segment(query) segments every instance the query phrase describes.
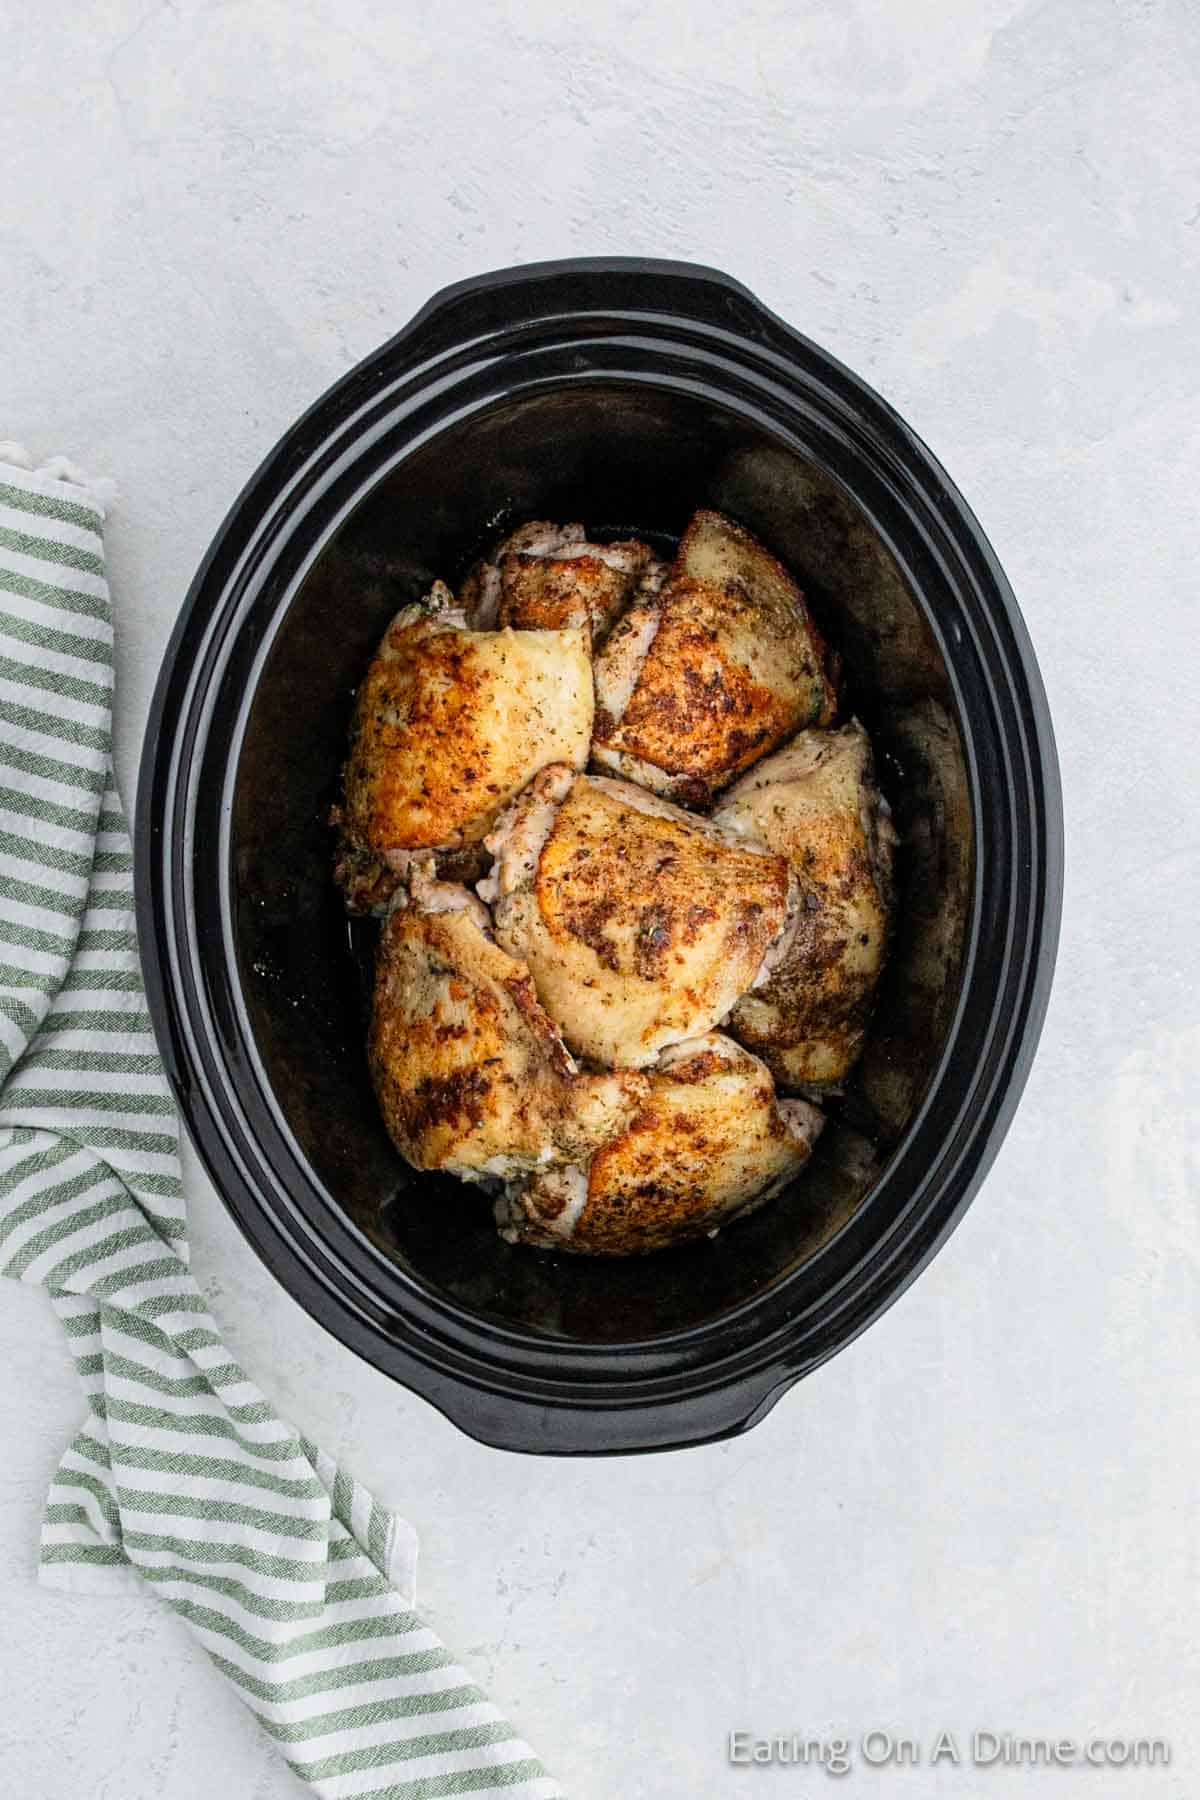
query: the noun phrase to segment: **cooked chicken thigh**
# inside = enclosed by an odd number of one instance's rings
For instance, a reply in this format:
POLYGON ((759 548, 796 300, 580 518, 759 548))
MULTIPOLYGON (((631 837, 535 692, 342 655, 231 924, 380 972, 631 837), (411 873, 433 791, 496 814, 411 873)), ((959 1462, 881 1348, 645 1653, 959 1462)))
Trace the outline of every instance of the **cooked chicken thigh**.
POLYGON ((488 932, 486 910, 463 886, 434 880, 427 863, 414 871, 409 904, 391 913, 384 927, 378 954, 368 1052, 370 1069, 386 1127, 402 1155, 417 1168, 446 1170, 469 1180, 488 1175, 508 1177, 585 1158, 628 1124, 646 1098, 647 1082, 636 1074, 581 1074, 538 1001, 528 969, 496 945, 488 932))
POLYGON ((837 706, 831 662, 796 582, 749 532, 715 511, 696 512, 668 566, 641 540, 594 543, 579 523, 526 522, 473 567, 456 598, 442 582, 392 620, 355 699, 336 872, 350 910, 386 913, 377 951, 367 1059, 385 1126, 408 1163, 500 1189, 496 1221, 509 1242, 596 1255, 636 1255, 707 1235, 776 1195, 807 1162, 825 1119, 811 1100, 840 1083, 859 1053, 887 943, 895 836, 861 725, 830 730, 837 706))
POLYGON ((826 668, 826 653, 799 588, 785 570, 748 532, 716 512, 702 510, 692 518, 662 591, 636 599, 597 654, 594 762, 691 806, 708 806, 718 790, 800 727, 829 723, 836 705, 826 668))
POLYGON ((493 904, 497 939, 506 950, 528 962, 542 1003, 577 1053, 615 1067, 644 1068, 667 1046, 712 1028, 780 953, 794 891, 785 859, 742 841, 628 783, 574 775, 570 768, 555 765, 543 771, 500 821, 486 841, 497 861, 477 892, 493 904))
POLYGON ((496 625, 524 629, 560 629, 577 624, 588 628, 592 641, 598 644, 633 594, 650 593, 661 583, 667 568, 643 542, 632 539, 605 545, 589 542, 580 523, 557 526, 545 521, 532 521, 515 531, 470 571, 462 590, 472 623, 478 629, 496 625))
POLYGON ((726 1027, 764 1058, 783 1087, 836 1083, 846 1075, 861 1049, 874 988, 885 958, 895 833, 874 780, 870 742, 857 720, 835 732, 805 732, 741 779, 713 815, 713 822, 745 834, 788 858, 801 890, 799 922, 789 948, 764 985, 739 1000, 726 1027))
POLYGON ((777 1101, 771 1076, 765 1065, 725 1036, 711 1034, 672 1046, 649 1074, 649 1098, 626 1129, 584 1163, 566 1165, 511 1184, 497 1206, 497 1222, 508 1241, 592 1254, 632 1254, 656 1250, 716 1231, 729 1220, 763 1205, 805 1164, 824 1120, 819 1110, 802 1100, 777 1101))
POLYGON ((457 848, 480 841, 502 808, 548 762, 564 762, 581 769, 586 761, 593 714, 592 680, 587 629, 478 632, 468 630, 447 589, 438 583, 426 604, 406 607, 393 619, 358 692, 345 771, 338 874, 351 911, 364 911, 385 901, 403 878, 414 851, 457 848))

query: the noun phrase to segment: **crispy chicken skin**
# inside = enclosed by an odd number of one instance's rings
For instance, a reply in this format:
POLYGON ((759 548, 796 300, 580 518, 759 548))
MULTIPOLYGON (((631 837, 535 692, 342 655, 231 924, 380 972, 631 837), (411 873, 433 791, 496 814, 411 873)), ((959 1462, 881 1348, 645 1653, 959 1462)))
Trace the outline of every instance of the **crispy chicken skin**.
POLYGON ((644 541, 593 542, 581 523, 524 522, 473 565, 456 596, 441 582, 393 618, 357 693, 343 787, 336 873, 349 911, 382 913, 367 1050, 382 1119, 400 1154, 413 1166, 485 1185, 506 1241, 574 1254, 632 1257, 716 1234, 727 1222, 765 1205, 806 1165, 825 1122, 816 1102, 838 1088, 860 1054, 888 943, 895 830, 876 784, 870 742, 857 720, 836 729, 835 668, 794 579, 745 528, 705 508, 694 514, 669 565, 644 541))
POLYGON ((723 1224, 764 1204, 805 1164, 824 1120, 819 1110, 802 1100, 777 1101, 771 1076, 764 1064, 725 1036, 712 1034, 675 1045, 649 1074, 649 1097, 625 1130, 593 1155, 589 1162, 540 1172, 510 1185, 497 1206, 497 1222, 505 1239, 566 1251, 610 1255, 641 1254, 704 1235, 714 1235, 723 1224))
POLYGON ((604 545, 589 542, 580 523, 558 526, 546 521, 532 521, 514 531, 487 557, 473 567, 462 589, 474 627, 506 626, 518 629, 563 629, 570 626, 586 626, 593 643, 599 643, 635 592, 648 591, 665 575, 665 567, 646 545, 635 539, 604 545))
POLYGON ((579 1074, 559 1035, 538 1002, 529 970, 490 940, 484 907, 463 887, 434 880, 422 869, 414 880, 409 904, 392 912, 384 927, 378 954, 368 1049, 369 1066, 386 1127, 401 1154, 416 1168, 445 1170, 470 1180, 490 1175, 507 1177, 587 1157, 628 1123, 647 1094, 647 1082, 637 1074, 579 1074))
POLYGON ((726 1027, 765 1060, 782 1087, 837 1083, 848 1073, 862 1046, 874 988, 886 954, 895 833, 874 781, 870 743, 856 720, 836 732, 806 732, 741 779, 714 814, 714 822, 752 837, 788 858, 801 890, 798 925, 787 951, 764 985, 739 1000, 726 1027))
POLYGON ((433 848, 459 849, 481 840, 501 809, 548 762, 565 762, 580 769, 586 761, 593 714, 593 693, 587 629, 478 632, 467 630, 440 583, 428 605, 406 607, 393 619, 358 691, 345 770, 338 875, 351 911, 367 910, 387 899, 405 873, 412 852, 433 848))
POLYGON ((830 723, 837 703, 826 669, 826 651, 797 585, 778 562, 746 530, 715 512, 702 510, 693 515, 665 584, 658 593, 637 599, 614 628, 596 660, 596 723, 593 757, 597 764, 689 805, 703 808, 738 774, 801 727, 830 723))
POLYGON ((722 834, 711 825, 625 782, 574 775, 566 766, 544 769, 486 839, 497 860, 477 891, 492 904, 498 943, 529 964, 542 1003, 574 1051, 612 1067, 645 1068, 668 1046, 712 1028, 754 982, 791 918, 792 883, 785 858, 722 834))

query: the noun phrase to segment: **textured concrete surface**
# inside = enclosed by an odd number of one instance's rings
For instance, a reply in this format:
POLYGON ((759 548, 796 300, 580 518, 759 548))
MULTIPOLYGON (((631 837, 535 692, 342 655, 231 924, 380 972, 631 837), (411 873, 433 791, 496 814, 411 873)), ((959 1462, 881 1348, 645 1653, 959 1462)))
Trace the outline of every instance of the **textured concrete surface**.
MULTIPOLYGON (((824 1791, 824 1774, 727 1768, 725 1731, 997 1731, 1166 1735, 1173 1765, 1155 1772, 855 1769, 843 1786, 878 1795, 1194 1796, 1200 1787, 1197 1711, 1197 1066, 1195 777, 1200 355, 1200 24, 1192 0, 824 0, 811 4, 433 6, 368 0, 98 0, 86 9, 3 8, 0 431, 73 456, 122 484, 109 540, 120 622, 120 775, 129 796, 150 684, 188 576, 238 485, 301 407, 446 282, 486 267, 574 252, 655 252, 721 264, 874 381, 935 447, 979 510, 1018 591, 1042 662, 1059 733, 1070 835, 1064 943, 1044 1045, 1017 1121, 977 1204, 939 1260, 889 1315, 740 1443, 683 1455, 599 1464, 530 1464, 483 1450, 327 1339, 252 1260, 193 1161, 190 1193, 198 1270, 231 1343, 280 1408, 354 1462, 421 1529, 425 1606, 581 1800, 664 1800, 824 1791)), ((5 1287, 0 1338, 0 1789, 45 1800, 282 1800, 297 1789, 215 1674, 153 1601, 72 1601, 32 1583, 41 1492, 81 1407, 57 1326, 39 1294, 5 1287)))

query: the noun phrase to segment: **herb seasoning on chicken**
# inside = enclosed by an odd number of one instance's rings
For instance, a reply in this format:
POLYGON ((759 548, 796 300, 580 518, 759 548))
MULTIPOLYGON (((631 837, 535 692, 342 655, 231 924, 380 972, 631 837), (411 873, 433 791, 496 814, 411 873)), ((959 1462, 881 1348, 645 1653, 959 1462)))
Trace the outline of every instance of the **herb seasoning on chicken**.
POLYGON ((597 715, 593 758, 597 764, 689 805, 703 807, 744 769, 800 727, 830 722, 835 700, 825 667, 825 651, 797 584, 751 535, 714 512, 700 511, 691 522, 661 591, 634 604, 609 636, 596 664, 597 715))
POLYGON ((891 892, 894 830, 875 784, 868 736, 856 721, 836 732, 807 732, 743 777, 727 796, 713 819, 787 857, 802 891, 798 926, 787 952, 764 985, 738 1000, 727 1027, 766 1061, 781 1084, 792 1088, 841 1082, 861 1051, 875 986, 884 962, 891 892))
POLYGON ((415 879, 410 903, 390 914, 379 947, 368 1056, 385 1124, 402 1154, 418 1168, 447 1170, 470 1180, 550 1167, 591 1154, 629 1122, 646 1095, 646 1083, 639 1075, 581 1074, 540 1004, 527 968, 493 942, 483 908, 464 887, 429 881, 421 872, 415 879))
POLYGON ((447 590, 439 583, 426 605, 405 607, 392 621, 358 692, 345 771, 339 877, 351 911, 365 911, 382 903, 400 884, 416 851, 457 849, 480 841, 499 812, 547 762, 564 762, 580 769, 586 763, 593 716, 592 678, 586 629, 471 632, 447 590))
POLYGON ((768 1202, 805 1164, 824 1121, 819 1109, 802 1100, 778 1100, 766 1065, 726 1037, 712 1034, 674 1045, 649 1072, 649 1097, 629 1124, 583 1164, 569 1164, 513 1182, 497 1205, 497 1220, 506 1239, 592 1255, 646 1252, 701 1236, 714 1236, 722 1226, 768 1202))
POLYGON ((476 629, 495 625, 526 629, 560 629, 578 624, 587 628, 591 642, 598 644, 631 599, 655 592, 665 576, 666 567, 647 546, 634 538, 604 545, 588 542, 582 524, 559 526, 537 520, 516 530, 471 571, 462 587, 462 600, 476 629))
POLYGON ((592 541, 581 524, 523 523, 469 570, 457 600, 443 584, 393 619, 358 695, 345 774, 337 873, 350 911, 386 911, 377 953, 367 1058, 385 1125, 409 1163, 491 1186, 500 1233, 511 1243, 595 1255, 641 1254, 707 1235, 771 1200, 805 1166, 824 1121, 812 1096, 837 1089, 860 1051, 889 932, 893 830, 875 783, 869 741, 857 721, 836 730, 832 664, 794 579, 741 525, 705 509, 694 514, 669 565, 641 540, 592 541))
POLYGON ((543 1003, 575 1051, 612 1067, 645 1067, 668 1045, 710 1029, 754 982, 789 921, 791 885, 786 860, 738 839, 628 783, 576 775, 556 765, 543 771, 486 840, 498 859, 478 893, 493 904, 498 942, 528 962, 543 1003))

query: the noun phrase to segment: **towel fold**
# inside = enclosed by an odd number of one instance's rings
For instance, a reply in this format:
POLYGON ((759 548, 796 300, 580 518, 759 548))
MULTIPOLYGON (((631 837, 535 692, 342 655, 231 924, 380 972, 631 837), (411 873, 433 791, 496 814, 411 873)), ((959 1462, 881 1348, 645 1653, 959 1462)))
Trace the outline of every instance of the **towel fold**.
POLYGON ((508 1800, 561 1800, 562 1790, 413 1609, 416 1535, 319 1449, 282 1422, 226 1351, 190 1270, 175 1109, 155 1046, 138 964, 129 840, 111 770, 113 631, 103 555, 103 495, 61 459, 35 472, 12 444, 0 448, 0 701, 0 1268, 11 1277, 45 1286, 62 1321, 89 1405, 88 1418, 62 1459, 42 1521, 40 1579, 56 1585, 99 1590, 145 1582, 190 1626, 301 1778, 330 1800, 434 1800, 434 1796, 504 1794, 508 1800))

